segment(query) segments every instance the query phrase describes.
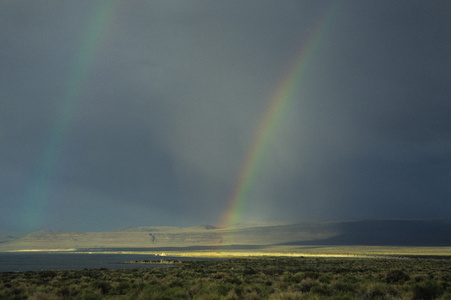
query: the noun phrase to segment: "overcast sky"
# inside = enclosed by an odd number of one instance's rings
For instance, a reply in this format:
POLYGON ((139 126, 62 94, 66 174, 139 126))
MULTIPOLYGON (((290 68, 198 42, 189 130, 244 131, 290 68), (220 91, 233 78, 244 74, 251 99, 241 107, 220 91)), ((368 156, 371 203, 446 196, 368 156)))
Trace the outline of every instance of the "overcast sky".
POLYGON ((227 209, 240 168, 274 92, 295 62, 302 48, 312 47, 301 65, 304 76, 295 83, 296 91, 274 127, 257 173, 251 182, 242 220, 256 222, 382 218, 451 218, 451 1, 320 1, 80 1, 0 1, 0 230, 34 231, 46 228, 61 230, 98 231, 133 226, 217 224, 227 209))

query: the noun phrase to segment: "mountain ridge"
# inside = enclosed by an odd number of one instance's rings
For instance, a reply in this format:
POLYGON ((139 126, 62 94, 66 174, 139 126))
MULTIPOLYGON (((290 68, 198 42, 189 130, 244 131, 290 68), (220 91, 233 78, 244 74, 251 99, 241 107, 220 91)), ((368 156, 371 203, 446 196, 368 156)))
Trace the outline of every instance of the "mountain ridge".
POLYGON ((210 247, 228 246, 258 248, 279 245, 295 246, 316 245, 354 245, 377 246, 451 246, 451 220, 443 219, 367 219, 363 220, 327 221, 305 221, 293 224, 279 225, 245 225, 230 227, 219 227, 208 225, 203 225, 188 227, 155 226, 141 227, 127 227, 113 231, 99 232, 61 232, 50 230, 40 231, 23 236, 19 235, 3 237, 0 241, 0 251, 10 251, 28 249, 75 249, 88 248, 92 249, 101 248, 150 248, 154 249, 163 248, 210 247))

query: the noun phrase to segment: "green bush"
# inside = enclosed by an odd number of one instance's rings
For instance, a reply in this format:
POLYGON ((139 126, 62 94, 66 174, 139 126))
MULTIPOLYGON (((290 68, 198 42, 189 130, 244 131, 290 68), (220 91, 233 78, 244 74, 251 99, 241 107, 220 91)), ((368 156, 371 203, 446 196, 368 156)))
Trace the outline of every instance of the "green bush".
POLYGON ((323 296, 330 296, 334 293, 333 292, 330 287, 326 284, 318 284, 320 285, 313 286, 310 291, 311 291, 311 293, 317 294, 323 296))
POLYGON ((388 283, 395 283, 404 282, 410 279, 410 277, 408 274, 401 270, 395 269, 396 270, 392 270, 388 271, 385 277, 385 281, 388 283))
POLYGON ((54 271, 48 270, 50 271, 42 271, 38 272, 38 276, 42 279, 49 280, 53 278, 58 274, 54 271))
POLYGON ((243 275, 253 275, 257 273, 252 267, 248 267, 243 270, 243 275))
POLYGON ((278 266, 271 265, 266 267, 261 271, 266 275, 272 276, 279 275, 283 274, 284 270, 278 266))
POLYGON ((300 284, 299 285, 299 290, 304 293, 308 293, 314 286, 318 285, 318 283, 317 281, 310 278, 309 278, 302 280, 300 284))
POLYGON ((387 299, 389 295, 388 288, 386 285, 380 284, 370 284, 368 285, 367 285, 363 293, 362 298, 367 300, 380 299, 387 299))
POLYGON ((70 296, 70 290, 68 286, 63 286, 65 287, 60 288, 57 293, 58 295, 62 297, 66 297, 70 296))
POLYGON ((414 299, 419 299, 424 300, 435 299, 441 296, 444 292, 442 286, 435 281, 429 280, 419 284, 415 284, 413 288, 414 295, 414 299))
POLYGON ((125 295, 128 291, 130 288, 130 284, 127 282, 121 281, 115 289, 116 293, 120 295, 125 295))
POLYGON ((98 300, 102 298, 100 296, 90 292, 85 292, 87 293, 83 294, 81 298, 78 299, 87 300, 98 300))
POLYGON ((318 280, 319 282, 327 284, 331 282, 332 279, 331 276, 327 275, 322 275, 318 277, 318 280))
POLYGON ((304 278, 309 278, 316 279, 321 275, 318 272, 314 271, 307 271, 304 276, 306 277, 304 278))
POLYGON ((111 291, 112 287, 110 283, 106 281, 94 281, 92 284, 93 288, 98 289, 100 289, 101 293, 104 295, 108 294, 111 291))
POLYGON ((328 300, 352 300, 353 298, 352 296, 344 294, 336 294, 328 298, 328 300))
POLYGON ((345 293, 349 292, 353 293, 356 291, 357 287, 357 285, 356 284, 340 281, 332 283, 332 287, 335 291, 345 293))
POLYGON ((233 289, 233 286, 230 284, 224 283, 226 284, 219 284, 214 287, 214 293, 218 295, 225 296, 233 289))
POLYGON ((442 297, 443 297, 443 300, 451 300, 451 293, 446 292, 442 297))
POLYGON ((230 284, 238 285, 242 284, 242 280, 237 277, 238 276, 232 275, 228 277, 225 280, 225 282, 232 283, 230 284))

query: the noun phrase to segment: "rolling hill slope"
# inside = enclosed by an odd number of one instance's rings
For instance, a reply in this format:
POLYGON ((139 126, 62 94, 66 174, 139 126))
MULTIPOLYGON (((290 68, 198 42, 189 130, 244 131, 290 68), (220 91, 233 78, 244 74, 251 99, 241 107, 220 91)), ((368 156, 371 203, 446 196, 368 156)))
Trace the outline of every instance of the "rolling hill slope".
POLYGON ((212 249, 220 247, 257 249, 277 245, 361 245, 384 246, 451 246, 451 220, 356 220, 354 221, 315 222, 305 222, 289 225, 255 226, 239 226, 228 228, 222 228, 206 225, 186 228, 176 227, 130 227, 108 232, 63 232, 43 231, 21 236, 9 236, 0 241, 0 251, 5 251, 31 249, 76 249, 125 248, 168 249, 206 247, 212 249))

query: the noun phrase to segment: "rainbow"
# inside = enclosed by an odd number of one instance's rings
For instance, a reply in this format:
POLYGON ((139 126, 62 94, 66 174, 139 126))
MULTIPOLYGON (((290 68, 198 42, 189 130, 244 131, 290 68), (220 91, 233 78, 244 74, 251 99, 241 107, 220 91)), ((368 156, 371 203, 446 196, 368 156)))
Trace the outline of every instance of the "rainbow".
POLYGON ((23 214, 20 219, 21 225, 27 230, 33 230, 41 226, 45 216, 45 211, 48 205, 48 198, 51 192, 52 181, 56 170, 58 166, 59 157, 62 151, 66 135, 72 119, 77 103, 83 92, 85 83, 89 75, 90 69, 95 58, 106 30, 113 17, 115 9, 115 1, 99 1, 93 9, 89 18, 88 27, 74 60, 72 69, 68 76, 67 82, 51 127, 40 151, 40 155, 37 161, 28 186, 25 192, 24 199, 25 204, 23 214))
MULTIPOLYGON (((245 207, 254 183, 258 178, 259 172, 264 166, 264 162, 263 157, 269 145, 277 130, 279 121, 283 116, 291 101, 295 100, 299 84, 306 75, 308 60, 318 48, 323 37, 329 20, 330 7, 319 19, 307 39, 304 40, 300 49, 295 57, 294 62, 278 83, 274 92, 269 100, 263 115, 260 119, 255 131, 254 135, 241 164, 232 189, 231 195, 228 201, 228 205, 222 217, 220 226, 226 228, 241 223, 245 207)), ((228 240, 223 243, 232 241, 228 240)))

